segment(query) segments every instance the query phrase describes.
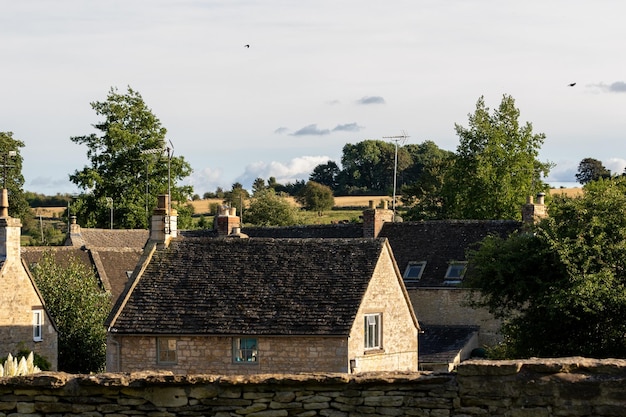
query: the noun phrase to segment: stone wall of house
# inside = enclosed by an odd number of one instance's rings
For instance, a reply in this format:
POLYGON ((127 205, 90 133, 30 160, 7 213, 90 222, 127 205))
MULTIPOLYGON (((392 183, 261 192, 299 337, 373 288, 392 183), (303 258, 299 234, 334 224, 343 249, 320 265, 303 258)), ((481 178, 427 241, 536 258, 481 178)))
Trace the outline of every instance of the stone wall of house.
POLYGON ((581 358, 492 362, 471 362, 460 365, 456 373, 372 373, 352 375, 321 374, 236 376, 204 375, 173 375, 165 373, 74 375, 59 373, 46 373, 24 377, 0 378, 0 417, 35 416, 39 417, 68 415, 85 417, 198 416, 225 417, 243 415, 250 417, 315 416, 400 416, 450 417, 497 416, 524 417, 573 416, 624 416, 626 408, 626 360, 593 360, 581 358))
POLYGON ((410 301, 402 285, 400 276, 390 254, 389 247, 385 246, 363 299, 352 328, 349 340, 349 355, 353 365, 353 371, 359 372, 378 371, 417 371, 417 334, 418 330, 412 315, 410 301), (364 326, 365 316, 369 313, 382 313, 382 348, 378 350, 364 350, 364 326))
POLYGON ((50 363, 53 370, 57 370, 58 340, 57 331, 43 306, 30 278, 27 273, 19 257, 5 260, 0 270, 0 357, 7 356, 9 352, 14 354, 22 349, 32 351, 46 358, 50 363), (41 341, 35 341, 33 331, 33 317, 35 309, 43 312, 42 317, 43 321, 41 329, 42 333, 41 341))
POLYGON ((421 324, 428 325, 471 325, 480 326, 479 345, 491 345, 500 340, 498 333, 500 321, 496 319, 485 309, 474 309, 467 305, 468 296, 470 290, 461 288, 417 288, 408 290, 413 307, 421 324))
POLYGON ((233 359, 233 338, 226 336, 221 337, 211 336, 177 336, 167 337, 176 340, 176 363, 160 363, 157 359, 157 338, 152 336, 109 336, 107 343, 107 372, 134 372, 148 369, 170 371, 176 374, 199 373, 250 374, 302 372, 348 372, 348 350, 346 337, 274 337, 264 336, 258 337, 258 353, 256 362, 236 363, 233 359))

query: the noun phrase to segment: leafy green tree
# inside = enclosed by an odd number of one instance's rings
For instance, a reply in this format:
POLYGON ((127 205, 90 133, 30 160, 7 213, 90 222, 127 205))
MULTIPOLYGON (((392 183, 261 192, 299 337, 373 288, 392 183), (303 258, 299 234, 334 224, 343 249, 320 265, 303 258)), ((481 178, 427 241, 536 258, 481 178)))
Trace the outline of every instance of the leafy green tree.
POLYGON ((111 308, 111 295, 100 288, 98 280, 93 270, 73 258, 66 262, 60 263, 53 252, 45 252, 38 263, 32 267, 33 276, 49 311, 59 328, 59 353, 58 362, 59 370, 75 373, 103 372, 106 360, 106 330, 103 324, 111 308))
POLYGON ((578 167, 578 171, 576 175, 575 174, 576 179, 580 184, 584 185, 592 181, 595 181, 601 178, 611 178, 611 172, 603 165, 601 161, 591 158, 584 158, 580 163, 578 167))
MULTIPOLYGON (((87 154, 90 164, 70 175, 70 180, 84 191, 72 205, 72 214, 76 215, 80 223, 88 227, 110 227, 111 202, 113 206, 114 228, 148 228, 149 217, 156 204, 158 194, 168 194, 168 188, 171 188, 172 205, 176 208, 175 202, 187 202, 187 198, 194 193, 190 186, 176 186, 177 182, 191 173, 191 167, 181 156, 175 156, 171 144, 166 141, 166 130, 158 119, 147 106, 139 93, 129 87, 124 95, 112 87, 105 102, 91 102, 91 107, 104 119, 94 125, 101 135, 93 134, 70 138, 75 143, 88 146, 87 154)), ((179 219, 179 227, 184 227, 184 219, 179 219)), ((179 211, 184 211, 184 207, 178 207, 179 211)))
POLYGON ((444 197, 448 206, 447 212, 451 218, 464 219, 521 219, 521 209, 528 195, 534 195, 540 191, 547 191, 549 186, 541 180, 541 175, 547 175, 551 165, 537 160, 540 148, 545 138, 544 134, 534 134, 531 123, 520 125, 519 119, 520 111, 516 108, 514 99, 510 96, 504 95, 499 107, 491 114, 482 97, 478 100, 474 114, 469 114, 469 126, 454 125, 460 141, 456 151, 455 162, 450 171, 450 176, 444 186, 444 197))
POLYGON ((265 184, 265 180, 259 177, 257 177, 254 181, 252 187, 252 194, 254 195, 268 187, 265 184))
POLYGON ((337 164, 333 161, 329 160, 326 164, 320 164, 315 167, 309 178, 310 181, 314 181, 318 183, 329 187, 331 190, 336 191, 338 186, 337 178, 341 170, 339 168, 337 164))
POLYGON ((278 196, 272 187, 258 191, 250 200, 249 206, 246 212, 246 222, 258 226, 285 226, 302 224, 302 218, 297 207, 291 204, 287 198, 278 196))
POLYGON ((403 217, 407 220, 429 220, 446 218, 446 211, 447 207, 443 198, 443 191, 446 178, 453 163, 453 154, 449 153, 442 153, 441 155, 425 160, 416 179, 410 184, 401 188, 401 201, 406 208, 403 217))
POLYGON ((23 159, 19 150, 25 146, 24 142, 13 138, 13 132, 0 132, 0 164, 2 164, 2 181, 1 188, 6 188, 8 192, 9 206, 9 215, 16 218, 20 218, 26 227, 26 222, 30 222, 32 218, 29 205, 23 188, 24 182, 24 178, 22 172, 23 159))
MULTIPOLYGON (((389 193, 393 190, 393 179, 395 167, 395 144, 379 140, 366 140, 353 144, 346 144, 343 148, 341 163, 343 168, 337 177, 340 192, 350 194, 357 192, 372 194, 389 193)), ((401 172, 412 164, 410 155, 404 148, 400 147, 398 153, 397 171, 401 172)))
POLYGON ((597 180, 586 185, 581 198, 557 198, 550 206, 550 216, 539 223, 530 231, 516 234, 506 239, 488 237, 479 248, 469 254, 470 266, 466 280, 467 285, 478 289, 480 296, 473 299, 474 305, 487 307, 492 313, 504 320, 505 352, 510 357, 551 356, 626 357, 626 321, 622 320, 626 313, 626 205, 626 177, 613 180, 597 180))
POLYGON ((312 181, 308 181, 304 187, 299 193, 296 199, 307 211, 316 211, 320 217, 325 210, 330 210, 334 205, 334 198, 332 190, 328 186, 312 181))

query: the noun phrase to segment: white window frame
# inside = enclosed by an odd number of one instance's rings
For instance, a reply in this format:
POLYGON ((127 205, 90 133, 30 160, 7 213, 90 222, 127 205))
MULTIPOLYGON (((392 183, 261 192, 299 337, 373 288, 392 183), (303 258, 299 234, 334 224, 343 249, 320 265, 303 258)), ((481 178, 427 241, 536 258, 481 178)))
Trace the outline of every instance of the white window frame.
POLYGON ((178 363, 177 339, 172 337, 157 337, 157 364, 163 364, 170 365, 178 363))
POLYGON ((238 364, 258 364, 258 337, 234 337, 233 340, 233 363, 238 364))
POLYGON ((43 341, 43 333, 44 315, 43 309, 34 309, 33 312, 33 341, 38 342, 43 341))
POLYGON ((421 278, 423 273, 426 266, 426 261, 412 261, 408 263, 408 264, 405 270, 403 277, 405 283, 417 283, 421 278), (419 266, 420 268, 419 274, 415 277, 416 276, 409 277, 409 273, 411 272, 413 268, 419 266))
POLYGON ((364 348, 366 351, 371 350, 381 350, 383 346, 382 341, 382 313, 370 313, 364 315, 364 348))
POLYGON ((444 284, 459 284, 463 279, 466 271, 467 263, 466 261, 451 261, 446 272, 444 284), (451 273, 454 271, 458 271, 460 268, 460 273, 452 275, 451 273))

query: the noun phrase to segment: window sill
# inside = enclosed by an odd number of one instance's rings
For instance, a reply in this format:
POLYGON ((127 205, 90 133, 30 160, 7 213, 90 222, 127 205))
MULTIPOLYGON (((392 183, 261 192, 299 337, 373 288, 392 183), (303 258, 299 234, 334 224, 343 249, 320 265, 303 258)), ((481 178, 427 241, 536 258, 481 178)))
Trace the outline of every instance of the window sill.
POLYGON ((383 348, 376 348, 372 349, 368 349, 364 351, 364 355, 365 355, 384 354, 385 352, 383 348))

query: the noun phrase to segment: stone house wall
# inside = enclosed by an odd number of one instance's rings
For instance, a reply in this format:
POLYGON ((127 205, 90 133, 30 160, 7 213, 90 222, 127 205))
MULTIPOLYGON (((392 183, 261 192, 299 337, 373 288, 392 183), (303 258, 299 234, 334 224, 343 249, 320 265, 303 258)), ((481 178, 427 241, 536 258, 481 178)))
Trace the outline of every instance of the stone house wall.
POLYGON ((0 218, 0 254, 2 259, 0 271, 0 357, 4 357, 10 353, 15 353, 22 349, 32 351, 44 357, 49 361, 53 370, 57 370, 58 340, 57 330, 43 305, 42 300, 21 259, 19 243, 21 223, 19 219, 7 218, 0 218), (42 316, 41 337, 39 341, 34 341, 34 311, 41 311, 42 316))
POLYGON ((86 417, 197 416, 231 417, 333 416, 337 417, 364 416, 482 417, 487 416, 531 417, 566 416, 623 416, 626 409, 626 360, 596 360, 581 358, 553 359, 514 361, 474 361, 460 364, 456 373, 420 373, 314 374, 237 376, 209 375, 173 375, 166 373, 75 375, 48 372, 26 377, 0 378, 0 417, 17 416, 57 417, 62 415, 86 417))
POLYGON ((458 288, 438 288, 420 288, 408 289, 412 305, 421 324, 426 325, 473 325, 480 326, 479 345, 491 345, 500 341, 499 330, 501 322, 496 319, 485 309, 477 309, 467 306, 467 300, 470 293, 470 289, 458 288))
POLYGON ((353 371, 357 372, 380 371, 417 371, 417 348, 418 332, 408 297, 391 256, 389 246, 385 245, 354 322, 349 340, 349 353, 350 359, 355 361, 353 371), (378 351, 364 351, 364 322, 366 313, 382 313, 382 349, 378 351))
POLYGON ((176 340, 177 361, 173 364, 160 364, 157 360, 157 336, 125 336, 109 334, 107 342, 107 372, 116 372, 121 369, 125 372, 135 372, 147 370, 167 370, 176 374, 199 373, 244 374, 310 372, 348 372, 348 352, 346 337, 305 337, 299 336, 285 337, 257 336, 258 346, 257 362, 249 363, 235 363, 233 359, 233 337, 225 336, 162 336, 176 340))

